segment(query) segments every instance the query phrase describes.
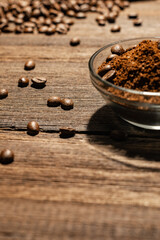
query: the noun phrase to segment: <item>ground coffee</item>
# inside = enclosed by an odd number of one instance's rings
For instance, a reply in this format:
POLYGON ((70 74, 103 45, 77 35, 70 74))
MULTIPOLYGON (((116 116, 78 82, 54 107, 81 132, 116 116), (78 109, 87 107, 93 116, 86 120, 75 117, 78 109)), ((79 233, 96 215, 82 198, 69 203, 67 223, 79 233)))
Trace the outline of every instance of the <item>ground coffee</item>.
MULTIPOLYGON (((103 63, 98 69, 98 74, 103 78, 108 81, 116 85, 127 88, 137 90, 143 91, 160 92, 160 55, 159 42, 157 41, 145 40, 140 42, 137 46, 127 50, 123 54, 123 51, 117 55, 109 61, 103 63), (107 80, 106 78, 106 72, 104 76, 102 76, 103 69, 109 64, 110 66, 109 70, 107 74, 109 76, 107 80), (115 71, 114 77, 110 77, 110 72, 115 71)), ((119 46, 119 50, 123 47, 119 46)), ((118 49, 118 46, 115 47, 118 49)), ((113 46, 112 51, 113 53, 113 46)))

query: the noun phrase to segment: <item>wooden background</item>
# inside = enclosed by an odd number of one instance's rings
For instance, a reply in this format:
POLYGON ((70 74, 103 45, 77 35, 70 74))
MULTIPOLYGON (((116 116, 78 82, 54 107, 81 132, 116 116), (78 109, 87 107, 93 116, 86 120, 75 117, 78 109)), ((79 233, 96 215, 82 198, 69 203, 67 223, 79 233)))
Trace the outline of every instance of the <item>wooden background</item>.
POLYGON ((0 34, 0 87, 6 87, 9 91, 9 97, 0 101, 0 151, 4 148, 11 148, 15 153, 15 163, 6 166, 0 165, 0 240, 68 240, 72 239, 81 240, 95 239, 100 240, 120 239, 127 240, 135 239, 147 240, 160 239, 160 142, 159 131, 147 131, 132 126, 119 119, 106 104, 89 80, 88 61, 91 55, 99 48, 114 41, 135 37, 158 36, 160 25, 160 1, 136 1, 122 13, 117 22, 121 25, 122 29, 121 33, 110 33, 111 24, 100 28, 95 21, 95 14, 89 14, 87 19, 77 21, 66 36, 20 35, 0 34), (30 86, 23 89, 17 88, 17 82, 20 76, 44 76, 48 78, 47 86, 43 89, 35 89, 30 86), (48 108, 46 104, 47 99, 53 95, 72 98, 75 103, 75 109, 66 112, 60 108, 48 108), (110 129, 121 129, 126 131, 130 138, 125 142, 114 142, 109 136, 110 129), (41 128, 40 134, 34 137, 28 136, 26 132, 26 125, 31 120, 37 120, 41 128), (143 21, 143 27, 133 27, 132 21, 127 20, 127 12, 132 10, 138 11, 143 21), (58 131, 63 126, 76 128, 76 137, 69 139, 60 139, 58 131), (35 70, 26 73, 23 69, 24 63, 28 58, 33 58, 37 64, 35 70), (74 36, 79 36, 81 40, 81 45, 73 48, 69 46, 69 41, 74 36))

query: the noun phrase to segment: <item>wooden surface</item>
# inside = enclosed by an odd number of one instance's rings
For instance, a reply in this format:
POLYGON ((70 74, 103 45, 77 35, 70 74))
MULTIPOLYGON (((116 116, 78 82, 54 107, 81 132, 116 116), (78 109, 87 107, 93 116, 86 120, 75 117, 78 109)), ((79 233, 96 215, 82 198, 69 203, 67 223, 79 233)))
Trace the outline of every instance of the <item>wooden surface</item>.
POLYGON ((137 1, 122 13, 118 21, 122 27, 121 33, 114 34, 109 31, 111 24, 104 27, 98 27, 94 20, 96 14, 89 14, 87 19, 77 21, 68 34, 64 36, 21 35, 17 36, 8 34, 0 35, 0 87, 6 87, 9 91, 9 97, 0 101, 0 151, 6 147, 12 149, 15 153, 15 162, 7 166, 0 165, 0 240, 68 240, 72 239, 81 240, 95 239, 100 240, 120 239, 127 240, 136 239, 147 240, 160 238, 160 142, 159 131, 147 131, 132 126, 119 119, 105 103, 99 94, 91 84, 88 71, 88 60, 95 51, 102 46, 117 40, 135 37, 150 36, 158 36, 160 25, 159 19, 160 9, 160 1, 137 1), (46 76, 48 80, 47 85, 44 89, 39 90, 29 87, 23 89, 17 88, 17 82, 20 76, 34 76, 36 75, 46 76), (65 111, 60 108, 47 108, 46 101, 52 95, 73 98, 76 107, 70 111, 65 111), (110 129, 122 129, 128 132, 129 136, 127 142, 114 142, 109 136, 110 129), (137 10, 143 20, 143 27, 133 27, 131 21, 127 20, 127 13, 131 10, 137 10), (37 120, 41 128, 40 134, 34 137, 28 136, 26 132, 26 125, 31 120, 37 120), (75 137, 70 139, 60 139, 58 131, 61 126, 74 127, 77 132, 75 137), (36 69, 28 73, 23 70, 24 62, 29 58, 33 58, 36 62, 36 69), (69 40, 76 35, 81 37, 81 45, 74 48, 69 47, 69 40))

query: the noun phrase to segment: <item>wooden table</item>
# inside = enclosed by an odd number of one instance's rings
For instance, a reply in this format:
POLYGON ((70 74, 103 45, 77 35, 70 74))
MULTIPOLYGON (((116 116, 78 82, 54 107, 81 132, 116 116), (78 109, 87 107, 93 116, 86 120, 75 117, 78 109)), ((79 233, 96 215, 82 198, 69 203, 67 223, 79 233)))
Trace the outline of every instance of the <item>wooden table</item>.
POLYGON ((122 32, 113 34, 109 31, 111 24, 104 27, 98 27, 95 22, 95 14, 89 14, 87 19, 77 21, 68 34, 64 36, 57 35, 53 36, 33 35, 0 35, 0 87, 6 87, 9 91, 9 97, 0 101, 0 150, 7 147, 15 151, 15 160, 13 164, 5 166, 0 165, 0 240, 68 240, 72 239, 81 240, 138 239, 160 239, 160 144, 159 131, 147 131, 132 126, 119 119, 106 104, 89 80, 88 61, 91 55, 99 48, 116 40, 137 37, 158 35, 160 27, 160 1, 137 1, 122 13, 118 21, 122 27, 122 32), (37 89, 29 87, 21 89, 17 87, 17 82, 20 76, 45 76, 48 80, 47 86, 43 89, 37 89), (60 108, 48 108, 46 104, 47 98, 53 95, 57 95, 61 97, 69 97, 74 100, 75 106, 73 110, 65 111, 60 108), (37 120, 42 128, 39 135, 32 137, 26 134, 26 125, 31 120, 37 120), (109 133, 113 129, 120 129, 126 131, 129 136, 126 142, 116 142, 110 138, 109 133), (143 20, 143 27, 133 27, 131 21, 127 20, 127 13, 131 10, 138 11, 143 20), (76 137, 68 139, 59 138, 59 129, 63 126, 76 128, 76 137), (23 70, 24 62, 31 57, 36 61, 36 69, 28 73, 23 70), (81 45, 73 48, 68 45, 71 37, 79 35, 81 39, 81 45))

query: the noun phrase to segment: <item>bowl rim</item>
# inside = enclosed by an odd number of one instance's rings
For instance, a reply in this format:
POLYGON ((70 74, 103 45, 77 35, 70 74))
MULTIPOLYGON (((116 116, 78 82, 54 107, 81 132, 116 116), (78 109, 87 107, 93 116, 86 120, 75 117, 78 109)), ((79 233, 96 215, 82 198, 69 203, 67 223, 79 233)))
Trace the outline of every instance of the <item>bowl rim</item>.
POLYGON ((141 40, 139 41, 146 40, 160 40, 160 37, 158 36, 154 37, 150 36, 151 37, 141 37, 125 39, 116 41, 106 45, 96 51, 90 58, 88 64, 89 70, 91 75, 102 83, 106 86, 108 87, 109 86, 118 90, 137 95, 150 96, 150 97, 155 96, 160 97, 160 92, 140 91, 131 89, 130 89, 122 87, 115 85, 108 81, 104 81, 93 69, 93 64, 96 57, 96 56, 104 50, 111 47, 112 46, 116 44, 132 41, 136 41, 141 40))

